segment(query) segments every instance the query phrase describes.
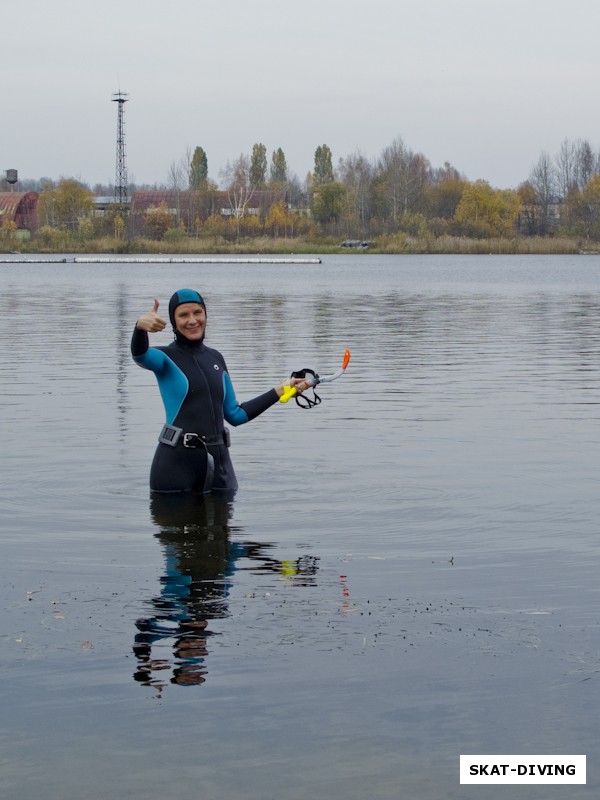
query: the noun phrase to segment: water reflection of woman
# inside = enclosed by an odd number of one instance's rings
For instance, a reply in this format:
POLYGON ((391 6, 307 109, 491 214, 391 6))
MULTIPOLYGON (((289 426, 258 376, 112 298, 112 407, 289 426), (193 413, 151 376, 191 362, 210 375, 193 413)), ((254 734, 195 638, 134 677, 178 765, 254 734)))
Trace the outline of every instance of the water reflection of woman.
POLYGON ((231 550, 228 537, 230 510, 228 502, 191 495, 182 503, 182 498, 169 495, 154 495, 151 501, 151 515, 160 532, 156 534, 163 548, 165 560, 165 572, 161 579, 161 592, 151 600, 152 615, 136 620, 138 631, 135 637, 134 651, 138 659, 138 668, 134 677, 143 684, 161 687, 166 683, 161 674, 172 670, 171 682, 182 684, 198 684, 204 681, 206 672, 207 639, 212 633, 208 628, 209 620, 227 615, 226 600, 228 589, 223 577, 231 572, 230 560, 236 556, 231 550), (167 647, 172 647, 173 653, 168 652, 167 647))
MULTIPOLYGON (((210 627, 211 621, 229 615, 227 599, 232 585, 232 577, 238 561, 245 558, 257 561, 261 570, 286 574, 290 562, 283 563, 271 557, 268 552, 271 545, 248 541, 232 542, 229 537, 232 503, 217 496, 192 495, 155 494, 151 500, 151 513, 154 524, 161 530, 156 535, 164 549, 165 573, 161 579, 161 593, 150 601, 151 613, 136 622, 137 631, 133 649, 138 661, 135 680, 161 690, 168 682, 181 685, 197 685, 205 681, 208 673, 206 664, 210 638, 216 634, 210 627)), ((298 564, 305 577, 317 570, 315 560, 299 559, 298 564)))

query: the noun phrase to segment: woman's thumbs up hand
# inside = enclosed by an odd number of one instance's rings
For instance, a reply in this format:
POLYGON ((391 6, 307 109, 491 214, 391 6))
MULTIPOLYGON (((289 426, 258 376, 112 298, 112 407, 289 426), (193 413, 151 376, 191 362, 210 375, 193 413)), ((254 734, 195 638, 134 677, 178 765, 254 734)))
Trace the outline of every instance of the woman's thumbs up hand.
POLYGON ((167 324, 165 320, 158 315, 159 302, 157 298, 154 298, 153 308, 144 314, 137 320, 136 327, 149 333, 154 332, 158 332, 164 330, 167 324))

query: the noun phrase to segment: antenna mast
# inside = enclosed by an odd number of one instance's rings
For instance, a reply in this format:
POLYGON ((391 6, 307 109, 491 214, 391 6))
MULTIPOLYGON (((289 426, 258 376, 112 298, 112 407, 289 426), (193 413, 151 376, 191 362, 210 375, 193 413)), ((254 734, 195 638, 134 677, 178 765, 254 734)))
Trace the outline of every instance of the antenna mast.
POLYGON ((112 101, 118 104, 117 146, 116 151, 116 167, 115 190, 115 198, 119 204, 126 204, 128 200, 128 188, 127 173, 125 159, 125 141, 124 118, 124 105, 128 100, 128 94, 120 91, 112 95, 112 101))

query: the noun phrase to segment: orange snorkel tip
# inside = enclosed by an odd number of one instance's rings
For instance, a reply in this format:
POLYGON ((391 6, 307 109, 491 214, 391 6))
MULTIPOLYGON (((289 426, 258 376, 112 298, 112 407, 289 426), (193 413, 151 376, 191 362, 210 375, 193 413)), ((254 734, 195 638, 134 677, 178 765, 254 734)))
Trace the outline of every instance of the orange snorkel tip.
POLYGON ((350 360, 351 355, 349 349, 345 349, 342 365, 342 369, 345 370, 350 360))

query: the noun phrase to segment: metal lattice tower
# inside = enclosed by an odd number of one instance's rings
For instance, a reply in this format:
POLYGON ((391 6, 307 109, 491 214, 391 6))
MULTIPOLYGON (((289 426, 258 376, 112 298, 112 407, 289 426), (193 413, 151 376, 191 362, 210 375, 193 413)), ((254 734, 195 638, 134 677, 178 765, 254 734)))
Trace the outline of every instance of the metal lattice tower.
POLYGON ((122 204, 127 203, 128 197, 128 184, 125 157, 125 141, 124 118, 124 105, 128 100, 128 94, 120 91, 112 95, 112 101, 118 104, 117 146, 116 155, 115 199, 122 204))

